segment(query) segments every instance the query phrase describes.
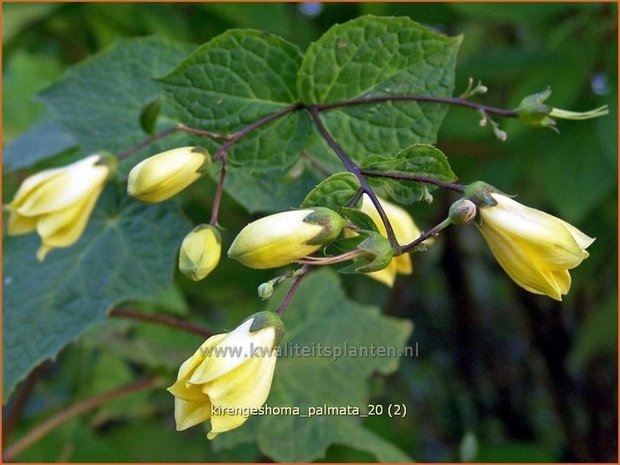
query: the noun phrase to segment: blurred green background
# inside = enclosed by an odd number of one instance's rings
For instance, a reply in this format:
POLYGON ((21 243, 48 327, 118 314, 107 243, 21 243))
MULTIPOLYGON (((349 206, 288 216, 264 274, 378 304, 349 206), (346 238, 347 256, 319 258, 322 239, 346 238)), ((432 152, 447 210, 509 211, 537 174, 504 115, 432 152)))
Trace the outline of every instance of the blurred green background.
MULTIPOLYGON (((60 77, 65 69, 113 43, 116 38, 155 34, 183 42, 200 44, 230 28, 255 28, 280 35, 304 49, 334 24, 366 14, 405 15, 442 33, 465 35, 457 66, 457 94, 465 88, 469 76, 480 79, 490 89, 480 102, 513 109, 524 96, 552 86, 551 106, 582 111, 608 103, 610 116, 586 122, 559 121, 560 135, 548 130, 523 128, 517 121, 499 121, 509 135, 506 143, 497 141, 488 128, 479 128, 477 113, 452 107, 437 140, 463 183, 481 179, 518 196, 519 201, 562 217, 597 239, 587 260, 573 272, 573 288, 562 303, 528 294, 513 284, 496 264, 474 228, 449 228, 426 253, 414 255, 415 274, 399 278, 392 291, 362 276, 344 277, 348 294, 357 301, 379 305, 387 314, 413 320, 416 327, 409 345, 418 345, 419 356, 402 360, 400 370, 388 379, 376 378, 374 403, 406 403, 410 415, 398 422, 383 416, 366 419, 366 425, 419 461, 617 461, 617 5, 609 3, 480 4, 304 3, 237 4, 233 3, 81 4, 4 2, 3 11, 3 142, 5 146, 33 125, 50 117, 33 96, 60 77)), ((214 453, 199 428, 176 434, 171 426, 171 398, 166 392, 150 392, 121 399, 67 423, 17 457, 21 461, 268 461, 252 444, 224 453, 214 453)), ((190 353, 200 341, 189 337, 179 342, 176 332, 153 326, 114 321, 87 334, 42 369, 9 443, 70 402, 129 382, 141 370, 140 361, 152 356, 170 373, 179 353, 190 353)), ((235 326, 256 304, 256 284, 271 278, 271 273, 244 270, 224 260, 209 280, 195 284, 178 275, 175 287, 164 292, 157 306, 136 304, 146 311, 162 311, 219 328, 235 326)), ((411 210, 422 229, 439 221, 454 197, 437 191, 433 205, 415 204, 411 210)), ((207 208, 201 200, 215 185, 190 190, 183 208, 190 218, 204 218, 207 208)), ((247 221, 247 214, 229 198, 225 198, 226 225, 229 236, 247 221)), ((325 461, 367 461, 373 458, 346 447, 329 448, 325 461)), ((4 204, 21 178, 15 174, 4 178, 4 204)), ((5 418, 15 404, 14 400, 4 408, 5 418)))

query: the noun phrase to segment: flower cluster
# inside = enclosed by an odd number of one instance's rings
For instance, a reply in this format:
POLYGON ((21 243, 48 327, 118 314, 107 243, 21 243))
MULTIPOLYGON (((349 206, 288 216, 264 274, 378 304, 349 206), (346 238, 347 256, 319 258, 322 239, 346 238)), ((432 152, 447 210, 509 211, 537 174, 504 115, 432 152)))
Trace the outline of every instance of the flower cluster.
MULTIPOLYGON (((363 190, 360 208, 342 208, 335 211, 318 205, 271 214, 248 224, 238 233, 227 252, 228 257, 250 268, 269 269, 304 263, 300 270, 279 276, 258 287, 260 299, 267 299, 273 294, 275 285, 291 277, 302 276, 309 265, 326 265, 348 261, 354 262, 342 271, 360 272, 392 288, 398 275, 410 275, 413 269, 409 252, 423 243, 430 244, 435 234, 448 225, 476 224, 497 262, 518 285, 530 292, 559 300, 571 289, 570 271, 588 257, 587 249, 594 240, 568 223, 541 211, 522 205, 484 182, 459 187, 466 195, 453 204, 446 220, 423 234, 405 209, 375 195, 367 186, 349 201, 354 204, 363 190)), ((268 397, 276 364, 276 350, 285 326, 275 312, 259 312, 249 317, 231 332, 212 336, 180 367, 176 382, 167 389, 175 398, 176 429, 181 430, 208 421, 212 424, 208 439, 238 427, 248 419, 247 412, 262 406, 268 397)), ((51 249, 70 246, 79 240, 107 181, 115 174, 116 157, 95 154, 64 167, 45 170, 25 179, 7 208, 9 212, 8 233, 14 235, 37 231, 42 243, 36 257, 42 262, 51 249)), ((202 177, 211 165, 212 159, 206 148, 189 146, 166 151, 142 160, 129 172, 126 193, 140 201, 151 204, 168 200, 202 177)), ((187 234, 180 245, 177 268, 189 279, 199 282, 214 271, 221 257, 222 239, 217 224, 216 205, 210 224, 201 224, 187 234)), ((551 116, 569 118, 600 116, 606 109, 580 114, 564 112, 544 105, 548 92, 525 98, 517 113, 528 124, 552 126, 551 116)))

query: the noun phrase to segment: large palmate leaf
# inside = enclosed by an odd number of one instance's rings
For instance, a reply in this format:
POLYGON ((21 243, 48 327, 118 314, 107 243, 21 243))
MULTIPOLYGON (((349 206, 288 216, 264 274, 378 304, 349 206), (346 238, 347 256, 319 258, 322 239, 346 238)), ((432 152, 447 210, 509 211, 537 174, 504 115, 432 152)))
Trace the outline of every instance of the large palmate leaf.
POLYGON ((60 350, 93 324, 104 321, 108 310, 120 302, 130 299, 152 299, 171 283, 177 249, 189 226, 172 203, 167 203, 156 206, 146 206, 125 196, 121 197, 109 187, 100 200, 83 237, 71 248, 53 250, 42 264, 35 257, 39 239, 35 234, 7 238, 4 243, 3 276, 3 392, 5 401, 15 386, 36 365, 49 358, 55 357, 60 350))
MULTIPOLYGON (((321 104, 365 97, 403 94, 445 97, 452 95, 454 84, 454 68, 461 37, 451 38, 434 32, 405 17, 397 18, 365 16, 333 27, 316 42, 311 45, 306 53, 300 70, 298 82, 299 95, 305 104, 321 104)), ((388 102, 336 108, 321 114, 328 129, 351 157, 359 161, 370 155, 389 156, 416 142, 433 143, 447 107, 433 103, 388 102)))
MULTIPOLYGON (((295 82, 302 55, 297 47, 276 36, 254 30, 230 30, 203 45, 184 61, 171 73, 158 81, 170 99, 175 102, 179 119, 189 126, 227 134, 237 131, 261 118, 285 108, 298 101, 295 82)), ((281 171, 294 163, 305 144, 310 131, 308 118, 305 113, 295 112, 259 128, 236 144, 228 153, 230 160, 248 170, 281 171)))
MULTIPOLYGON (((69 69, 57 83, 40 94, 41 99, 56 118, 69 132, 85 152, 104 150, 120 152, 145 139, 147 135, 140 125, 140 114, 142 107, 160 93, 160 89, 152 79, 168 72, 191 51, 193 47, 154 37, 136 39, 120 39, 110 48, 69 69)), ((171 112, 165 102, 160 118, 168 127, 174 123, 170 120, 171 112)))

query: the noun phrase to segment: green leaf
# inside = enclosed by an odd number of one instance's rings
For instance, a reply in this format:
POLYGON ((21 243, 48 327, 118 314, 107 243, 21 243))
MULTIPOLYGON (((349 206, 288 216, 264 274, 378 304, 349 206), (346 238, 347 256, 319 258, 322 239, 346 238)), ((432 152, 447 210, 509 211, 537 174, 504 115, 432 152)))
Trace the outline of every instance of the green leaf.
POLYGON ((352 447, 370 453, 376 457, 379 462, 411 463, 412 459, 405 454, 391 443, 372 431, 368 430, 358 423, 350 421, 342 420, 337 430, 334 442, 352 447))
MULTIPOLYGON (((299 49, 294 45, 276 36, 257 31, 236 29, 230 30, 206 43, 159 82, 166 94, 175 104, 180 119, 183 123, 193 127, 229 134, 234 132, 298 101, 295 84, 301 57, 299 49)), ((270 171, 290 167, 299 156, 310 133, 309 118, 304 112, 294 112, 256 130, 235 144, 228 153, 231 162, 250 170, 270 171)))
MULTIPOLYGON (((298 88, 303 103, 328 103, 364 97, 402 94, 444 97, 452 95, 454 84, 454 69, 461 36, 451 38, 434 32, 405 17, 380 17, 366 16, 333 27, 307 49, 299 74, 298 88)), ((323 112, 321 116, 326 126, 346 152, 355 160, 360 161, 371 155, 389 156, 397 152, 403 147, 418 142, 433 143, 442 120, 447 110, 446 106, 434 103, 404 102, 389 102, 343 107, 323 112)))
MULTIPOLYGON (((3 82, 2 91, 3 99, 2 106, 3 110, 2 133, 4 143, 11 141, 16 137, 31 127, 31 125, 45 118, 47 114, 43 105, 33 99, 33 95, 51 84, 61 74, 62 68, 59 59, 46 54, 28 53, 18 49, 15 53, 9 54, 3 59, 3 82)), ((3 17, 3 25, 8 24, 10 14, 3 17)))
MULTIPOLYGON (((192 50, 191 46, 175 43, 156 37, 132 39, 120 39, 113 46, 70 68, 58 82, 40 94, 40 98, 63 126, 67 129, 84 151, 88 153, 100 150, 121 152, 146 138, 140 124, 141 110, 146 103, 160 94, 160 89, 151 79, 166 73, 192 50)), ((159 120, 170 126, 171 110, 165 101, 159 120)))
POLYGON ((152 299, 171 284, 177 250, 189 226, 171 202, 149 207, 114 191, 113 187, 108 187, 101 199, 82 238, 72 247, 52 251, 43 263, 36 262, 35 255, 39 241, 36 235, 7 237, 4 244, 3 281, 4 304, 3 375, 3 392, 6 400, 17 383, 25 377, 30 370, 43 361, 58 354, 61 349, 94 324, 105 320, 107 311, 120 302, 131 299, 152 299))
POLYGON ((360 187, 359 181, 353 173, 341 172, 332 175, 318 184, 315 188, 310 191, 301 204, 299 208, 306 208, 316 206, 322 206, 337 211, 351 201, 357 193, 360 187))
POLYGON ((579 328, 569 358, 569 366, 576 371, 585 369, 587 363, 599 356, 606 354, 613 355, 617 349, 617 318, 618 320, 616 297, 612 296, 597 308, 588 313, 583 323, 579 328))
MULTIPOLYGON (((366 170, 379 171, 405 175, 412 175, 428 177, 447 182, 455 182, 457 178, 451 168, 445 155, 437 148, 427 144, 415 144, 406 148, 393 157, 389 158, 373 156, 365 160, 362 166, 366 170)), ((429 192, 437 188, 431 184, 422 184, 414 181, 400 180, 382 177, 369 177, 371 184, 384 188, 393 199, 400 203, 412 203, 426 198, 429 192)))
POLYGON ((143 106, 141 110, 139 119, 141 127, 145 133, 152 135, 155 134, 157 121, 161 111, 162 103, 162 96, 158 95, 147 101, 143 106))
MULTIPOLYGON (((369 396, 368 378, 374 373, 386 375, 397 369, 398 357, 359 356, 361 351, 373 347, 393 347, 396 352, 401 352, 413 328, 409 321, 401 321, 381 315, 378 308, 359 304, 347 298, 342 289, 336 274, 329 270, 313 272, 305 278, 283 318, 285 329, 271 392, 266 404, 272 407, 299 407, 300 413, 307 414, 309 407, 331 406, 358 407, 362 413, 366 413, 369 396), (312 351, 320 346, 331 350, 333 354, 315 352, 313 357, 296 356, 295 351, 312 351), (337 350, 350 351, 346 356, 332 357, 337 350), (358 356, 353 356, 352 350, 358 350, 358 356)), ((213 441, 214 449, 227 448, 249 440, 249 434, 254 433, 262 452, 276 461, 295 462, 307 462, 322 458, 330 444, 343 443, 372 452, 378 457, 405 460, 405 456, 393 446, 378 439, 367 445, 354 444, 342 436, 348 430, 357 437, 369 437, 373 434, 364 430, 356 416, 315 416, 308 418, 292 415, 267 415, 251 418, 246 425, 213 441)), ((280 286, 271 301, 275 305, 287 290, 280 286)))
POLYGON ((34 125, 31 129, 14 140, 3 149, 3 173, 6 174, 17 170, 31 167, 40 161, 50 158, 76 147, 76 143, 70 134, 59 124, 53 121, 48 121, 34 125))
MULTIPOLYGON (((317 173, 310 169, 305 169, 299 175, 291 176, 275 172, 263 173, 256 175, 241 167, 229 167, 224 191, 251 213, 258 212, 274 212, 294 208, 302 202, 304 196, 321 178, 317 173)), ((211 171, 213 179, 217 179, 220 167, 217 163, 211 171)))

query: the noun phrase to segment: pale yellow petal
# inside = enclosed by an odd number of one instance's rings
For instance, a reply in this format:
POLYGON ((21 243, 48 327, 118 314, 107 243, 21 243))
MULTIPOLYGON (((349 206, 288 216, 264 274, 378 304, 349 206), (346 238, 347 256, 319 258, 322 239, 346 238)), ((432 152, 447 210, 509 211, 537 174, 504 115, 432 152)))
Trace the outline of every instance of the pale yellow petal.
POLYGON ((365 275, 371 278, 384 284, 389 287, 393 287, 396 278, 397 272, 397 265, 395 259, 392 259, 386 268, 375 272, 366 273, 365 275))
POLYGON ((42 244, 39 248, 36 254, 36 257, 39 262, 43 262, 50 251, 54 249, 54 247, 44 244, 42 244))
POLYGON ((212 430, 207 434, 207 438, 211 440, 215 438, 219 433, 227 432, 240 426, 247 421, 249 417, 241 415, 214 415, 211 419, 212 430))
POLYGON ((211 419, 211 405, 208 398, 203 402, 188 402, 178 398, 175 398, 175 419, 177 431, 181 431, 211 419))
POLYGON ((266 400, 270 390, 277 357, 273 355, 268 357, 254 357, 231 372, 203 386, 203 392, 209 396, 213 405, 217 406, 247 408, 259 408, 266 400))
POLYGON ((37 231, 43 242, 47 245, 54 247, 66 247, 71 245, 78 241, 85 229, 89 219, 98 199, 103 186, 99 186, 97 190, 92 192, 77 203, 63 210, 43 215, 39 217, 37 224, 37 231))
POLYGON ((406 253, 393 258, 396 264, 398 274, 408 275, 413 273, 413 268, 411 259, 410 254, 406 253))
POLYGON ((272 349, 275 338, 275 330, 271 327, 265 328, 250 334, 249 329, 254 319, 248 319, 234 330, 227 334, 225 338, 216 346, 210 351, 208 359, 198 366, 189 380, 192 384, 203 384, 208 383, 231 372, 245 362, 252 356, 254 351, 272 349))
POLYGON ((37 217, 26 217, 19 214, 15 212, 11 212, 9 216, 7 230, 8 235, 20 235, 30 233, 36 230, 37 217))
POLYGON ((551 271, 551 278, 555 283, 555 285, 559 291, 561 295, 566 295, 570 289, 571 283, 571 277, 570 273, 566 270, 558 270, 556 271, 551 271))
POLYGON ((62 168, 55 168, 42 171, 28 177, 22 182, 11 203, 6 206, 9 210, 13 211, 20 207, 31 192, 32 192, 43 183, 53 178, 62 172, 62 168))
POLYGON ((547 295, 557 300, 561 300, 561 295, 560 290, 554 280, 549 280, 550 272, 540 269, 537 263, 533 261, 522 248, 515 244, 514 240, 496 229, 482 227, 480 230, 488 245, 491 251, 500 265, 509 276, 519 285, 530 292, 547 295))
POLYGON ((61 169, 60 173, 41 183, 26 196, 17 210, 21 214, 27 216, 35 216, 63 210, 81 201, 91 195, 93 191, 100 191, 109 173, 109 167, 102 165, 93 165, 100 157, 93 156, 61 169))
POLYGON ((596 240, 588 236, 577 228, 570 224, 560 219, 564 225, 573 237, 574 239, 581 248, 585 250, 596 240))

